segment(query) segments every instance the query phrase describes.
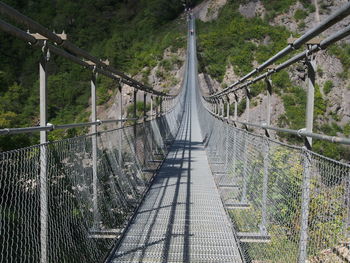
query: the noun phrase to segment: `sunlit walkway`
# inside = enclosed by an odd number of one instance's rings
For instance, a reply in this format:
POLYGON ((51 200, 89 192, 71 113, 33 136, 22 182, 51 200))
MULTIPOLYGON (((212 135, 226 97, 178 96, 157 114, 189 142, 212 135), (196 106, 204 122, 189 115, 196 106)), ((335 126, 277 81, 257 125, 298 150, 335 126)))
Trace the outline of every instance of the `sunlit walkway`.
POLYGON ((186 106, 183 121, 176 139, 145 200, 117 249, 111 262, 114 262, 236 262, 242 262, 236 242, 231 223, 225 211, 209 167, 198 120, 196 100, 196 78, 195 59, 194 50, 195 40, 191 36, 189 63, 189 75, 186 87, 186 106))

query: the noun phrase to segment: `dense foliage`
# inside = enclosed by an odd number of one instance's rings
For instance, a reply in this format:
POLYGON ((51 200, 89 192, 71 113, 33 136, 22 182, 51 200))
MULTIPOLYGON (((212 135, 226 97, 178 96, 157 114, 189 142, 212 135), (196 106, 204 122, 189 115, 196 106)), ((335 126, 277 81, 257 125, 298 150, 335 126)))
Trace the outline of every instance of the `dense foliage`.
MULTIPOLYGON (((269 21, 278 14, 288 12, 291 5, 295 4, 297 0, 262 1, 266 10, 265 18, 244 18, 238 11, 239 4, 245 3, 249 1, 242 0, 240 1, 230 1, 222 10, 217 20, 204 23, 198 21, 199 42, 199 69, 203 72, 207 73, 220 82, 222 82, 228 65, 232 65, 235 73, 239 76, 243 76, 252 70, 255 64, 260 64, 287 45, 286 41, 291 34, 285 27, 271 26, 269 21)), ((290 75, 286 70, 272 75, 273 93, 277 94, 282 100, 285 112, 279 117, 278 126, 294 129, 302 129, 305 125, 306 92, 304 87, 294 85, 290 79, 290 75)), ((315 91, 314 131, 330 135, 345 134, 345 127, 340 127, 333 121, 340 121, 338 116, 332 113, 328 116, 327 108, 330 102, 324 97, 332 90, 333 84, 329 79, 321 88, 316 84, 315 91)), ((314 150, 329 157, 337 159, 350 159, 350 153, 348 149, 340 145, 317 140, 314 143, 314 150)), ((344 72, 340 74, 342 78, 347 78, 350 67, 349 55, 350 45, 345 44, 340 46, 335 45, 330 48, 330 53, 338 57, 344 66, 344 72)), ((310 0, 298 1, 303 5, 303 9, 297 9, 294 13, 295 20, 302 21, 308 13, 314 11, 314 6, 310 0)), ((250 87, 252 98, 251 107, 257 106, 258 101, 253 98, 265 91, 265 86, 262 80, 250 87)), ((293 144, 301 144, 302 140, 297 136, 279 133, 280 137, 293 144)), ((238 106, 238 112, 239 116, 245 111, 246 101, 243 97, 238 106)), ((298 71, 305 71, 303 66, 299 65, 298 71)), ((232 83, 221 83, 223 88, 232 83)), ((323 73, 318 69, 318 75, 323 73)), ((233 105, 231 109, 233 114, 233 105)))
MULTIPOLYGON (((101 0, 97 1, 89 0, 79 0, 75 1, 59 0, 53 1, 49 0, 25 1, 6 0, 5 2, 50 29, 59 32, 65 30, 71 42, 101 58, 108 58, 115 67, 132 75, 144 70, 143 75, 149 74, 147 67, 155 66, 162 56, 164 49, 171 46, 174 50, 185 45, 185 35, 186 25, 185 21, 176 19, 183 10, 183 5, 181 1, 173 0, 101 0)), ((2 62, 0 66, 0 128, 8 127, 33 126, 38 124, 39 97, 38 80, 38 62, 41 55, 39 50, 32 48, 22 41, 0 32, 0 58, 2 62)), ((90 72, 59 57, 53 56, 50 61, 49 72, 49 93, 48 97, 49 105, 49 122, 57 124, 86 121, 90 115, 88 111, 90 92, 89 86, 90 72)), ((7 150, 32 144, 38 142, 38 135, 13 135, 0 137, 0 150, 7 150)), ((107 102, 117 85, 108 79, 99 78, 98 83, 98 104, 107 102)), ((56 131, 49 138, 54 139, 75 135, 77 131, 68 132, 56 131)), ((195 4, 200 1, 191 1, 195 4)))
POLYGON ((259 18, 247 19, 240 15, 237 8, 239 6, 234 2, 229 2, 222 11, 218 19, 209 23, 198 22, 199 44, 198 48, 200 60, 200 69, 208 73, 213 77, 221 81, 225 73, 227 64, 232 64, 236 73, 242 75, 247 73, 253 69, 252 61, 256 60, 259 63, 261 63, 286 45, 286 40, 290 34, 284 27, 275 27, 271 26, 265 21, 259 18))

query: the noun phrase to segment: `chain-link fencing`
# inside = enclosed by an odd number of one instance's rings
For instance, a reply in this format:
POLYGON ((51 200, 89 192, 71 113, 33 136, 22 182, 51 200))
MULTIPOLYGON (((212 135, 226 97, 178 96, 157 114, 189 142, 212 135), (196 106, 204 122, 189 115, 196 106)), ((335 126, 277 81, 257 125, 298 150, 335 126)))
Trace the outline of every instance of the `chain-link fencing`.
POLYGON ((63 140, 7 152, 0 153, 0 262, 40 262, 42 241, 40 233, 43 226, 40 216, 40 205, 47 203, 47 254, 48 262, 102 262, 109 252, 145 194, 156 170, 167 153, 169 145, 176 135, 183 113, 183 95, 181 94, 175 107, 165 114, 152 120, 136 124, 136 134, 133 126, 126 127, 84 136, 63 140), (40 170, 46 169, 47 199, 41 197, 40 180, 40 170), (97 140, 97 182, 93 178, 93 140, 97 140), (47 156, 42 160, 41 155, 47 156))
POLYGON ((247 262, 306 262, 334 262, 328 255, 338 246, 349 246, 350 200, 350 166, 317 154, 302 147, 291 146, 269 138, 265 136, 257 135, 228 123, 210 113, 205 106, 205 101, 198 96, 199 115, 201 127, 210 165, 223 201, 231 218, 247 262), (318 261, 322 259, 327 261, 318 261))

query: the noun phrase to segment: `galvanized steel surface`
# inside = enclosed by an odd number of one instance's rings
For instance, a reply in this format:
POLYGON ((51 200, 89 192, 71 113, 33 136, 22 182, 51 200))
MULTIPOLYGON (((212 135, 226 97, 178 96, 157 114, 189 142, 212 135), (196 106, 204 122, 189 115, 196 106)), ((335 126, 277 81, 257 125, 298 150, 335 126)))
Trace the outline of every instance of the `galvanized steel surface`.
POLYGON ((113 256, 109 262, 228 262, 242 262, 241 256, 231 223, 221 201, 220 196, 209 167, 198 121, 196 91, 197 77, 195 51, 195 40, 192 34, 190 40, 189 66, 186 93, 185 114, 177 137, 162 167, 145 199, 113 256))

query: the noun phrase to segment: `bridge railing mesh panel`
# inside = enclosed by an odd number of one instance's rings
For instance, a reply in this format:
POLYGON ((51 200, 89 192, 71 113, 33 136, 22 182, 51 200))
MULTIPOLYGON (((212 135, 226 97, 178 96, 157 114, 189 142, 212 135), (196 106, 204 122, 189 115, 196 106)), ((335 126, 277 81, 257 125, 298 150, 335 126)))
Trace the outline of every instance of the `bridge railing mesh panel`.
POLYGON ((314 263, 316 259, 327 259, 327 255, 333 248, 349 243, 350 205, 350 167, 346 164, 335 161, 300 147, 293 147, 263 136, 257 135, 235 127, 210 114, 204 106, 205 102, 198 97, 199 114, 201 127, 210 165, 223 201, 232 220, 245 258, 248 262, 297 262, 304 244, 301 240, 302 222, 302 214, 308 213, 307 219, 306 242, 306 251, 307 259, 314 263))
POLYGON ((133 126, 102 132, 95 135, 88 135, 12 151, 0 153, 0 262, 8 263, 23 262, 40 262, 40 228, 40 152, 46 151, 47 183, 48 194, 47 199, 48 226, 47 235, 47 244, 48 262, 102 262, 112 248, 119 233, 126 225, 134 210, 140 202, 154 172, 167 152, 168 146, 175 137, 182 117, 182 95, 180 95, 178 105, 166 114, 150 121, 136 125, 136 136, 133 126), (94 192, 92 152, 93 147, 92 141, 96 137, 97 143, 97 185, 96 206, 94 206, 94 192))

